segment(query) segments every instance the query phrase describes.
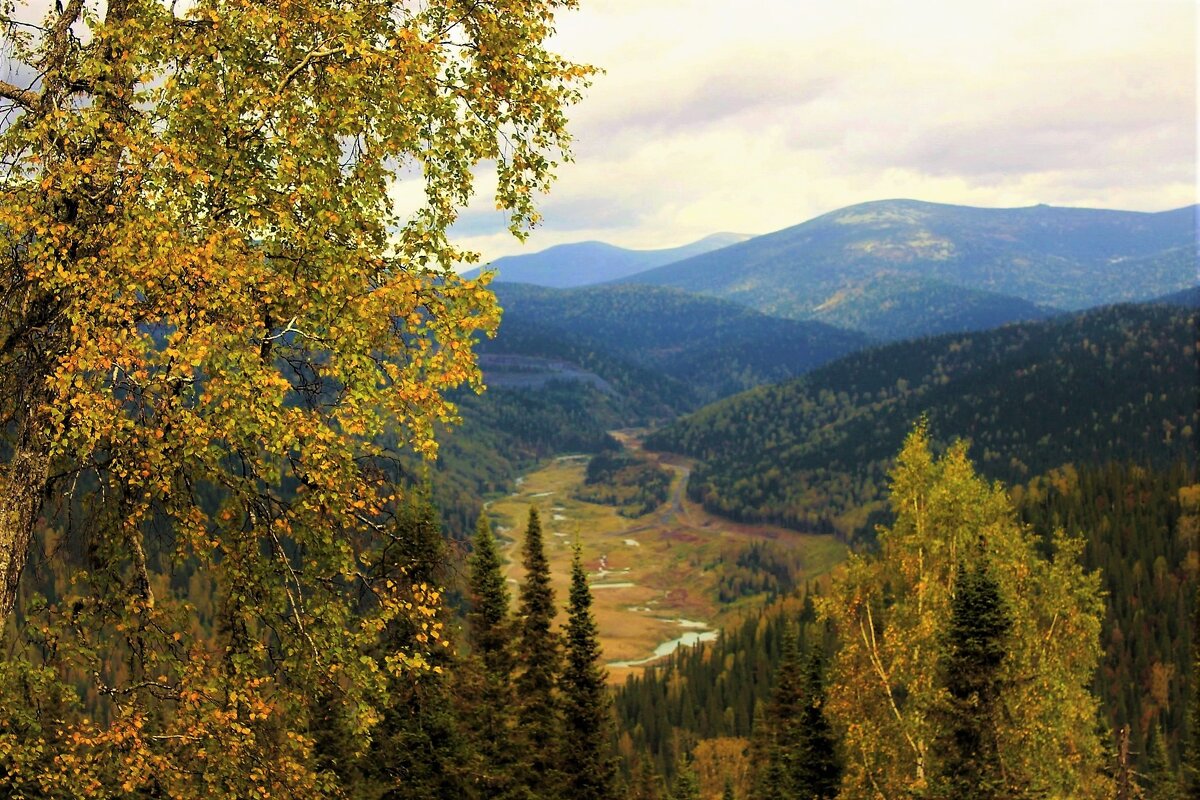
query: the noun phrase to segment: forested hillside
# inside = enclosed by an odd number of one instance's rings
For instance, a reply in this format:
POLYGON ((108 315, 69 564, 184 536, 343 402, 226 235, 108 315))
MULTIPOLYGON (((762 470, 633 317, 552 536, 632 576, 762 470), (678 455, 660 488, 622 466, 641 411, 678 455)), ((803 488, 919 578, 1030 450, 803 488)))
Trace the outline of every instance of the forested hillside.
MULTIPOLYGON (((1106 465, 1056 470, 1011 489, 1022 519, 1047 540, 1057 527, 1084 538, 1083 564, 1087 570, 1100 570, 1105 591, 1104 654, 1095 682, 1107 734, 1115 744, 1117 731, 1128 724, 1135 769, 1148 782, 1177 774, 1185 743, 1187 710, 1193 697, 1189 684, 1192 632, 1187 620, 1192 619, 1200 544, 1200 489, 1195 471, 1179 464, 1163 469, 1114 462, 1106 465), (1158 747, 1166 757, 1159 763, 1158 747)), ((837 645, 817 623, 813 604, 814 586, 805 592, 786 596, 727 630, 719 642, 680 652, 639 676, 631 677, 618 692, 616 705, 624 731, 621 749, 630 757, 651 758, 658 769, 670 774, 682 749, 696 752, 702 772, 719 751, 741 766, 747 784, 750 740, 777 681, 786 627, 797 626, 802 644, 833 653, 837 645)), ((1162 785, 1163 794, 1150 797, 1175 797, 1162 785)))
POLYGON ((860 324, 890 338, 904 338, 953 329, 981 329, 995 324, 1002 309, 1007 322, 1042 317, 1041 307, 1075 310, 1112 302, 1143 300, 1193 285, 1196 278, 1194 207, 1154 214, 1043 206, 1007 209, 986 209, 903 200, 886 200, 852 206, 746 242, 632 276, 627 282, 675 287, 732 300, 768 313, 803 319, 823 319, 840 324, 860 324), (984 304, 976 291, 1009 297, 1001 303, 984 304), (878 323, 872 317, 892 302, 897 306, 878 323))
POLYGON ((810 318, 848 329, 862 332, 879 340, 890 341, 946 333, 985 330, 1011 323, 1044 319, 1054 315, 1054 310, 1013 296, 967 288, 929 279, 894 275, 887 275, 863 281, 852 287, 840 290, 811 311, 810 318))
POLYGON ((788 379, 868 345, 868 337, 822 323, 775 318, 732 303, 668 288, 637 286, 602 286, 565 291, 502 283, 494 287, 505 314, 499 337, 484 346, 484 352, 503 352, 527 344, 529 330, 542 330, 556 337, 566 334, 586 342, 597 351, 608 351, 691 386, 706 399, 714 399, 760 384, 788 379), (520 332, 509 340, 509 330, 520 332))
POLYGON ((803 529, 834 530, 851 537, 870 530, 871 510, 881 510, 887 467, 912 423, 924 414, 940 439, 970 439, 973 455, 984 475, 1017 483, 1065 463, 1100 463, 1113 458, 1136 458, 1159 464, 1194 456, 1197 421, 1196 322, 1194 312, 1163 305, 1109 307, 1051 321, 891 345, 855 354, 787 384, 760 388, 704 408, 647 438, 647 447, 678 452, 699 459, 688 490, 710 510, 745 520, 768 520, 803 529))

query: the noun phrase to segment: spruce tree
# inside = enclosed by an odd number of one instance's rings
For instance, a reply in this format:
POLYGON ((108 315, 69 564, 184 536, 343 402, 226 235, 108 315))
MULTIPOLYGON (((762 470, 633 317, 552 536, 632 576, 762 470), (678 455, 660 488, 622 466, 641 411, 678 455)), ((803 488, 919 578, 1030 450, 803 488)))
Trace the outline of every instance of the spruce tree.
POLYGON ((546 557, 539 516, 536 508, 531 506, 523 546, 524 581, 520 588, 518 671, 516 682, 519 700, 518 722, 528 752, 523 771, 526 784, 534 796, 542 800, 558 797, 562 786, 559 751, 560 712, 556 689, 561 667, 561 639, 552 627, 555 608, 548 561, 546 557))
POLYGON ((499 685, 511 683, 513 669, 512 626, 509 617, 510 596, 503 573, 498 547, 486 514, 482 512, 478 518, 471 555, 468 560, 469 574, 470 609, 467 615, 469 639, 473 653, 482 662, 486 675, 499 685))
POLYGON ((770 701, 766 706, 755 727, 753 749, 754 775, 751 800, 781 800, 795 796, 796 789, 793 772, 799 749, 798 726, 802 701, 801 666, 797 632, 792 624, 787 624, 783 633, 782 657, 775 674, 775 687, 770 701))
POLYGON ((754 800, 827 800, 837 795, 841 772, 836 739, 824 712, 824 669, 819 644, 810 645, 808 657, 802 659, 797 631, 790 623, 784 630, 781 661, 776 674, 776 684, 772 697, 755 732, 754 754, 755 772, 752 793, 754 800))
POLYGON ((591 609, 592 599, 582 561, 580 545, 576 542, 573 556, 566 636, 566 664, 560 683, 563 713, 563 761, 568 787, 567 796, 574 800, 602 800, 612 797, 616 775, 615 760, 611 753, 612 714, 611 703, 606 686, 606 674, 600 662, 601 654, 596 623, 591 609))
POLYGON ((521 754, 519 747, 514 746, 516 722, 514 710, 512 622, 509 616, 509 594, 497 545, 485 511, 478 518, 471 556, 468 560, 469 608, 467 615, 467 630, 471 651, 470 659, 458 676, 458 692, 468 737, 472 739, 479 761, 474 773, 482 795, 489 798, 521 797, 521 783, 517 775, 521 754))
POLYGON ((1144 766, 1139 770, 1140 776, 1139 782, 1146 800, 1180 800, 1180 783, 1177 775, 1171 768, 1167 751, 1164 731, 1158 726, 1153 726, 1147 739, 1146 754, 1143 760, 1144 766))
MULTIPOLYGON (((357 792, 346 791, 348 795, 389 800, 454 797, 466 800, 475 796, 473 776, 470 767, 475 759, 470 742, 464 734, 449 682, 460 665, 450 649, 437 648, 431 652, 430 661, 439 671, 427 673, 416 679, 389 677, 390 704, 384 711, 380 722, 373 731, 371 744, 360 764, 362 783, 357 792)), ((396 564, 412 585, 445 586, 449 565, 437 509, 431 501, 428 482, 399 509, 392 540, 403 544, 396 564)), ((382 655, 410 648, 422 633, 411 620, 398 619, 387 628, 382 655)))
POLYGON ((676 775, 672 785, 669 800, 700 800, 701 794, 698 778, 693 765, 689 759, 680 759, 676 769, 676 775))
POLYGON ((799 717, 798 756, 793 765, 793 771, 796 796, 804 800, 830 800, 838 795, 843 768, 838 753, 838 740, 825 713, 825 658, 819 642, 811 642, 801 678, 801 692, 802 704, 799 717))
POLYGON ((952 798, 1010 798, 1013 787, 1006 786, 997 740, 1002 682, 1000 667, 1006 655, 1007 639, 1012 623, 989 565, 981 553, 978 562, 969 568, 963 565, 959 567, 940 672, 949 697, 944 713, 946 734, 939 741, 937 785, 943 795, 952 798))

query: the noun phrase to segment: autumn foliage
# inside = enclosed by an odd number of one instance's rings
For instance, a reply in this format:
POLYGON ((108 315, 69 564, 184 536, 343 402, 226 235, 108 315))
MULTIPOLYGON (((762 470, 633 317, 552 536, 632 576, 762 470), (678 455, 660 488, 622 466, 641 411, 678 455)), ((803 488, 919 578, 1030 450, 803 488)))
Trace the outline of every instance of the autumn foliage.
POLYGON ((6 192, 0 211, 0 453, 0 620, 8 620, 8 657, 0 667, 0 777, 20 796, 260 797, 321 795, 330 789, 312 761, 306 725, 314 686, 337 694, 351 729, 367 735, 388 702, 389 680, 419 680, 441 643, 438 588, 408 578, 396 521, 404 500, 389 477, 385 433, 425 455, 434 453, 433 426, 456 415, 444 391, 480 381, 471 347, 477 335, 494 333, 499 313, 484 281, 462 281, 449 267, 473 256, 452 246, 446 231, 470 196, 478 164, 495 164, 498 202, 517 233, 536 220, 533 201, 566 153, 565 111, 590 73, 544 49, 557 11, 571 2, 253 2, 205 0, 184 7, 141 0, 115 0, 98 10, 70 0, 36 24, 8 24, 9 54, 28 68, 28 85, 0 84, 10 111, 0 142, 6 192), (19 588, 31 538, 47 556, 51 596, 33 598, 19 588), (182 590, 198 576, 213 587, 214 607, 199 615, 182 590), (400 619, 412 636, 385 654, 400 619), (415 209, 398 207, 396 192, 415 187, 415 209))

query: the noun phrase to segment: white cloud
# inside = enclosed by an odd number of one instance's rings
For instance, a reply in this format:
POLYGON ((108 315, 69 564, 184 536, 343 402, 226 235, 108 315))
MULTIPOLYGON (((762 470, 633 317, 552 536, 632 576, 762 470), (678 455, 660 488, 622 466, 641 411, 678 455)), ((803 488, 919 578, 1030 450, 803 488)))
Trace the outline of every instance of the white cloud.
MULTIPOLYGON (((1196 8, 1192 3, 1151 0, 1048 2, 1013 0, 805 3, 794 0, 751 0, 735 4, 708 0, 581 0, 581 9, 561 17, 557 48, 570 57, 606 68, 573 116, 577 161, 560 169, 560 180, 541 206, 546 220, 523 249, 536 250, 561 242, 596 238, 631 247, 671 247, 721 229, 755 233, 781 228, 847 204, 892 196, 991 206, 1051 204, 1158 210, 1196 202, 1196 8)), ((495 235, 503 223, 484 195, 473 207, 461 241, 492 258, 522 249, 509 237, 495 235)))

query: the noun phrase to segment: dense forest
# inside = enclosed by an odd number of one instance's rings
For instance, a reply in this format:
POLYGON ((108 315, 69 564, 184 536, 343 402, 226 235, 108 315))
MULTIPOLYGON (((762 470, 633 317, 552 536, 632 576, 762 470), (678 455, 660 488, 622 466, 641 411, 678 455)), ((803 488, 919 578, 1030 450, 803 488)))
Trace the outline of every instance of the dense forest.
POLYGON ((505 333, 491 346, 501 350, 512 346, 507 338, 510 325, 519 330, 535 327, 552 335, 581 337, 598 350, 606 350, 693 387, 706 402, 755 386, 794 377, 865 346, 872 340, 861 334, 821 323, 783 319, 762 314, 747 307, 670 288, 619 285, 560 290, 524 285, 499 283, 494 288, 505 311, 505 333))
POLYGON ((983 474, 1017 484, 1064 463, 1093 464, 1112 459, 1144 459, 1159 466, 1194 454, 1197 417, 1195 312, 1163 305, 1109 307, 1047 322, 1016 325, 981 333, 944 336, 887 346, 855 354, 789 383, 757 389, 702 409, 647 438, 646 446, 685 454, 700 460, 687 490, 710 510, 738 519, 771 521, 801 529, 837 531, 848 538, 869 534, 882 511, 888 465, 911 423, 922 414, 941 439, 967 438, 983 474))
POLYGON ((574 493, 575 498, 591 502, 619 506, 623 515, 631 517, 638 517, 650 512, 666 501, 672 479, 671 472, 645 459, 626 452, 613 453, 601 453, 592 457, 588 463, 584 485, 574 493))
MULTIPOLYGON (((1187 746, 1188 710, 1192 705, 1193 603, 1200 575, 1200 493, 1195 472, 1181 463, 1161 469, 1116 462, 1103 466, 1062 468, 1011 489, 1021 519, 1048 543, 1055 528, 1084 538, 1082 562, 1086 570, 1097 570, 1103 581, 1105 611, 1101 636, 1104 653, 1093 682, 1115 759, 1119 731, 1129 726, 1128 746, 1135 769, 1143 775, 1178 776, 1187 746)), ((647 752, 658 770, 671 774, 681 751, 696 751, 702 775, 713 770, 714 751, 736 754, 737 773, 748 786, 750 746, 756 724, 771 696, 783 656, 784 631, 797 628, 803 647, 818 647, 831 659, 837 643, 817 621, 814 601, 823 590, 811 585, 800 592, 776 594, 777 600, 728 628, 718 642, 682 651, 638 676, 632 676, 617 693, 616 706, 623 727, 622 751, 628 757, 647 752)), ((1177 797, 1164 786, 1148 797, 1177 797)))
MULTIPOLYGON (((691 48, 623 47, 633 72, 602 85, 602 71, 552 48, 630 25, 601 16, 566 23, 574 0, 60 2, 4 3, 0 117, 0 800, 1067 800, 1175 800, 1200 797, 1199 483, 1195 207, 1155 213, 1056 208, 982 209, 906 200, 861 203, 764 236, 718 235, 675 250, 631 251, 592 242, 526 258, 527 276, 579 259, 549 287, 494 283, 485 260, 502 230, 524 242, 544 217, 553 238, 583 226, 645 241, 722 220, 767 224, 783 210, 730 209, 731 196, 819 203, 767 154, 745 193, 696 169, 705 156, 674 138, 718 122, 723 157, 762 150, 727 143, 782 138, 798 153, 814 131, 773 124, 763 113, 852 87, 837 74, 766 67, 797 82, 745 94, 756 59, 728 58, 744 75, 640 62, 640 51, 711 52, 700 19, 654 18, 646 42, 668 29, 691 48), (642 152, 636 168, 606 155, 557 205, 541 203, 576 141, 642 152), (719 208, 675 178, 679 154, 694 177, 724 194, 719 208), (619 89, 617 104, 574 113, 593 83, 619 89)), ((921 166, 943 188, 976 184, 984 172, 947 177, 921 166)), ((1003 184, 1055 188, 1014 169, 1003 184)), ((729 39, 728 8, 709 25, 729 39)), ((863 151, 858 164, 900 175, 863 151)))

